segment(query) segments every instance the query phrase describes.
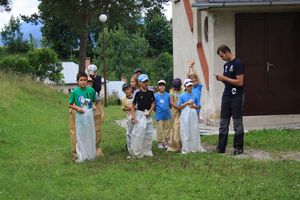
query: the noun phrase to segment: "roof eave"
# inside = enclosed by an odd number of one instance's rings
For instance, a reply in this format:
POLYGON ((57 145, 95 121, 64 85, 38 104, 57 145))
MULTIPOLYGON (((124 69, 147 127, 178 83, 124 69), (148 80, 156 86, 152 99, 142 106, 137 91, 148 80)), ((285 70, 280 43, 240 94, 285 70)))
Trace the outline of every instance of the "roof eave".
POLYGON ((212 8, 221 8, 232 7, 236 7, 255 6, 279 6, 300 5, 300 1, 271 1, 267 2, 212 2, 214 3, 204 2, 192 3, 192 7, 201 10, 206 10, 212 8))

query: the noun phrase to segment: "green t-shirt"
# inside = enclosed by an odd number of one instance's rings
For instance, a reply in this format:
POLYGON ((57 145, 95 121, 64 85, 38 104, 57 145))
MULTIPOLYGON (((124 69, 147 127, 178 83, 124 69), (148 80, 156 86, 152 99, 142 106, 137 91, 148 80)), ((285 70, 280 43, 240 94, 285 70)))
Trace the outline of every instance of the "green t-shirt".
POLYGON ((86 87, 83 89, 82 90, 79 86, 78 88, 74 89, 70 95, 69 102, 69 104, 74 104, 74 102, 76 106, 82 107, 86 104, 87 105, 88 103, 89 108, 92 108, 93 106, 93 102, 95 102, 96 93, 94 89, 91 87, 86 87))

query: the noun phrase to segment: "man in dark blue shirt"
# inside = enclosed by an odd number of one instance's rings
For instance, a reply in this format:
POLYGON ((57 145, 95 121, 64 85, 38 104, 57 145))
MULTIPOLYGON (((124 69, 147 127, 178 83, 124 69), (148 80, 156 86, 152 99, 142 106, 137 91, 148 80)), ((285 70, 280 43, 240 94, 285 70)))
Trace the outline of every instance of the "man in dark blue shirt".
POLYGON ((235 134, 233 143, 234 151, 234 155, 241 154, 243 153, 244 128, 243 127, 243 116, 242 109, 243 111, 244 93, 244 87, 243 89, 244 81, 244 67, 239 59, 234 56, 228 46, 222 44, 217 50, 217 54, 225 61, 223 75, 216 75, 216 79, 224 83, 225 87, 222 98, 221 111, 221 115, 219 133, 219 140, 217 148, 217 153, 225 153, 227 144, 229 125, 231 116, 232 115, 235 134))

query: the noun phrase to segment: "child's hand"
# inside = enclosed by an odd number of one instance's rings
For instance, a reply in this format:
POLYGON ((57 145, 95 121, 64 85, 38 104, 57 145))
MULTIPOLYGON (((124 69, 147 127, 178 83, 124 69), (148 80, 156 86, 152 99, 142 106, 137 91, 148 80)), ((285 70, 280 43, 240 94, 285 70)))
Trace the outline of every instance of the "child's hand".
POLYGON ((188 67, 192 67, 195 63, 194 59, 193 59, 189 61, 187 61, 187 65, 188 67))
POLYGON ((77 112, 82 113, 84 113, 84 109, 80 107, 77 107, 76 111, 77 109, 77 112))
POLYGON ((151 115, 151 112, 147 110, 145 110, 145 116, 148 117, 151 115))
POLYGON ((189 105, 193 105, 194 103, 195 102, 191 99, 186 103, 189 105))
POLYGON ((131 118, 131 122, 132 124, 136 124, 138 122, 135 118, 131 118))
POLYGON ((195 109, 196 109, 196 105, 195 104, 191 104, 190 106, 189 104, 190 108, 195 109))

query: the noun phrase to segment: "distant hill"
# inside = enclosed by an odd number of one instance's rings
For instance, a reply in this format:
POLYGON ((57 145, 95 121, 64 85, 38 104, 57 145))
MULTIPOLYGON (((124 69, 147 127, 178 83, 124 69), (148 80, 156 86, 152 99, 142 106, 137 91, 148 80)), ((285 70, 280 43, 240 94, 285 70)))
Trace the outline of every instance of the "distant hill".
MULTIPOLYGON (((35 25, 30 23, 22 22, 21 25, 21 31, 24 35, 23 34, 24 40, 30 40, 30 32, 35 40, 36 40, 39 47, 41 46, 41 42, 42 36, 41 30, 42 24, 35 25)), ((1 38, 1 34, 0 36, 0 46, 4 46, 3 45, 1 38)))

